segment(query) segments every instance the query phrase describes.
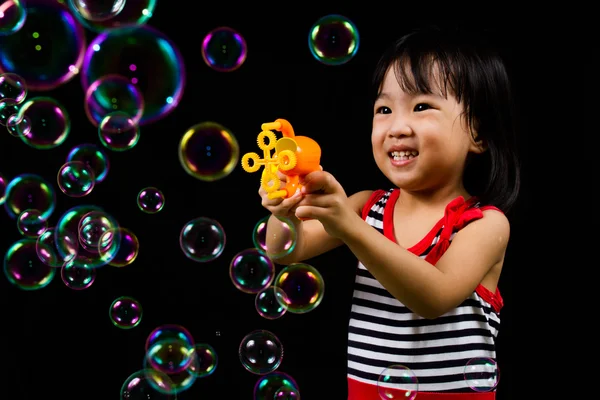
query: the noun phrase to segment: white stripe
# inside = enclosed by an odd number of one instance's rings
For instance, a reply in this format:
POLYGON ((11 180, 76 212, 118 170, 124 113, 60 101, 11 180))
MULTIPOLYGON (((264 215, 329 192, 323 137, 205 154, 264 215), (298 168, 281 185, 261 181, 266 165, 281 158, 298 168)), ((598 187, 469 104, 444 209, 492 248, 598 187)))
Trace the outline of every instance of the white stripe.
MULTIPOLYGON (((488 327, 477 321, 463 321, 451 325, 447 324, 432 325, 415 328, 416 327, 394 327, 370 322, 357 320, 352 318, 349 325, 350 326, 367 330, 391 334, 401 335, 414 334, 421 334, 445 332, 451 329, 471 329, 482 328, 487 329, 488 327)), ((398 342, 399 344, 404 342, 398 342)))
MULTIPOLYGON (((446 346, 460 345, 477 344, 493 344, 493 340, 490 338, 485 338, 481 336, 466 336, 450 338, 446 338, 430 340, 412 341, 401 342, 390 340, 370 337, 353 333, 349 333, 349 340, 367 344, 388 347, 400 350, 405 348, 405 350, 446 346)), ((391 354, 388 355, 392 358, 397 357, 391 354)))

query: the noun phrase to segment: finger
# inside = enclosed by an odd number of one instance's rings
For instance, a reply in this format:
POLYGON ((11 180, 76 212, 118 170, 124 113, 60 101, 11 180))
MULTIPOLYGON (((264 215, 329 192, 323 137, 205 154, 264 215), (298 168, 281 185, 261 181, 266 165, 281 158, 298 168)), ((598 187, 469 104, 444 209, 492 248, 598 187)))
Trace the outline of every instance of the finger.
POLYGON ((279 170, 278 169, 276 175, 281 182, 287 182, 287 175, 286 175, 282 172, 279 170))
POLYGON ((332 196, 325 194, 304 194, 302 199, 301 206, 310 206, 322 208, 327 208, 331 206, 332 202, 332 196))
POLYGON ((295 216, 299 219, 319 219, 320 213, 322 213, 324 209, 317 207, 302 205, 296 208, 295 212, 295 216))
POLYGON ((328 174, 322 171, 315 171, 306 175, 303 185, 302 192, 305 193, 312 193, 320 191, 326 191, 328 187, 328 174))

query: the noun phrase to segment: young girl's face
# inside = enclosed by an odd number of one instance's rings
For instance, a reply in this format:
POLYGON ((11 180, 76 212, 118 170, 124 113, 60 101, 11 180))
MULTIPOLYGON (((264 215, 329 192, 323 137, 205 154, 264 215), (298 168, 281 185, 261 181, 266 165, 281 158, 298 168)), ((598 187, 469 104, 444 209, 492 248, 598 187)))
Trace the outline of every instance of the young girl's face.
POLYGON ((449 90, 445 96, 439 85, 435 68, 432 77, 432 94, 421 93, 411 94, 404 92, 396 79, 395 68, 391 67, 387 72, 378 97, 375 103, 372 133, 372 143, 374 158, 379 168, 392 183, 402 189, 416 191, 449 187, 462 188, 462 177, 468 152, 482 152, 473 140, 467 126, 463 105, 459 103, 449 90))

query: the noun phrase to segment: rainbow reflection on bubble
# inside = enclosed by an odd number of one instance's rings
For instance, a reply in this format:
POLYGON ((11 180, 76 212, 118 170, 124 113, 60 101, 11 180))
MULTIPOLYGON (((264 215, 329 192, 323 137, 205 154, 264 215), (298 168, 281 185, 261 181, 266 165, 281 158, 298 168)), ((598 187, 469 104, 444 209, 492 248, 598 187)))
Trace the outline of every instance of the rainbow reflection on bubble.
POLYGON ((176 394, 167 394, 173 392, 174 388, 173 382, 169 376, 163 372, 149 368, 145 368, 135 372, 126 379, 123 384, 120 391, 120 400, 148 399, 165 400, 177 400, 176 394))
POLYGON ((295 392, 299 392, 299 388, 296 382, 289 374, 279 371, 275 371, 261 377, 256 383, 254 389, 254 400, 270 400, 274 399, 277 392, 283 388, 288 388, 294 390, 295 392))
POLYGON ((277 301, 283 301, 282 305, 286 307, 289 312, 299 314, 307 313, 315 309, 323 300, 325 283, 322 276, 317 269, 310 265, 303 263, 294 263, 286 266, 282 269, 274 280, 273 285, 282 289, 287 297, 277 297, 277 301))
POLYGON ((68 8, 59 1, 37 0, 27 0, 26 5, 27 16, 23 26, 16 32, 7 36, 0 36, 0 46, 2 50, 0 58, 0 73, 13 72, 21 76, 27 83, 29 90, 36 91, 46 91, 54 89, 73 79, 79 72, 83 62, 86 46, 85 32, 83 26, 79 24, 68 8))
POLYGON ((35 209, 40 211, 42 218, 46 220, 51 216, 55 208, 56 202, 56 192, 49 182, 39 175, 26 173, 13 178, 8 184, 6 188, 4 205, 7 212, 10 217, 15 218, 28 209, 35 209))
POLYGON ((186 257, 196 262, 209 262, 214 260, 220 256, 225 248, 226 240, 226 235, 224 230, 220 223, 213 219, 205 217, 200 217, 191 220, 186 223, 181 230, 179 239, 180 247, 186 257))
POLYGON ((323 64, 332 66, 344 64, 351 60, 356 54, 359 48, 360 38, 356 25, 346 17, 335 14, 322 17, 309 29, 308 41, 309 49, 314 58, 323 64))
POLYGON ((53 280, 57 270, 44 263, 38 258, 36 250, 36 239, 26 238, 18 241, 12 244, 7 251, 4 257, 4 263, 3 267, 4 273, 9 282, 21 289, 29 291, 41 289, 47 286, 53 280))
POLYGON ((414 372, 406 366, 399 364, 394 364, 384 369, 378 378, 377 385, 378 392, 381 399, 392 399, 413 400, 418 397, 417 395, 419 388, 419 382, 414 372))
POLYGON ((64 143, 71 131, 71 124, 70 117, 65 107, 54 98, 40 96, 28 100, 21 105, 17 114, 17 121, 27 120, 30 128, 21 132, 20 139, 29 146, 35 149, 40 149, 44 150, 56 148, 64 143))
POLYGON ((69 152, 66 158, 66 162, 77 161, 82 162, 88 166, 93 172, 95 179, 95 183, 101 183, 106 177, 110 167, 110 163, 107 154, 101 148, 94 144, 80 144, 73 147, 69 152))
POLYGON ((0 36, 4 36, 11 35, 19 31, 23 26, 27 17, 27 11, 22 0, 3 0, 0 4, 0 36))
MULTIPOLYGON (((141 25, 146 24, 148 20, 152 17, 155 10, 157 0, 122 0, 123 4, 117 14, 113 12, 111 18, 96 18, 90 18, 89 14, 81 14, 77 9, 73 2, 81 3, 83 1, 87 3, 93 3, 98 1, 96 0, 69 0, 69 7, 82 25, 91 30, 97 32, 102 32, 128 25, 141 25)), ((98 7, 98 5, 93 6, 98 7)))
POLYGON ((201 53, 204 61, 210 68, 220 72, 231 72, 237 70, 245 62, 247 55, 247 45, 245 40, 239 32, 229 27, 220 27, 213 30, 206 35, 202 43, 201 53))
POLYGON ((230 263, 229 270, 229 274, 233 284, 239 290, 245 293, 256 294, 270 286, 273 281, 275 274, 275 265, 271 259, 255 248, 250 248, 241 251, 234 255, 230 263))
POLYGON ((143 309, 139 301, 129 296, 121 296, 113 301, 109 308, 109 317, 111 321, 117 328, 124 329, 130 329, 139 325, 142 319, 143 313, 143 309))
POLYGON ((157 29, 145 25, 141 26, 125 26, 101 33, 91 42, 86 52, 82 67, 81 79, 83 88, 87 91, 91 84, 104 76, 115 74, 123 76, 139 88, 144 100, 144 112, 139 122, 141 126, 160 120, 172 112, 179 104, 183 94, 185 83, 185 70, 184 61, 177 47, 170 39, 157 29))
POLYGON ((210 182, 222 179, 229 175, 235 168, 239 161, 240 151, 238 141, 231 131, 222 125, 211 121, 194 125, 185 132, 179 143, 178 155, 181 166, 189 175, 197 179, 210 182))

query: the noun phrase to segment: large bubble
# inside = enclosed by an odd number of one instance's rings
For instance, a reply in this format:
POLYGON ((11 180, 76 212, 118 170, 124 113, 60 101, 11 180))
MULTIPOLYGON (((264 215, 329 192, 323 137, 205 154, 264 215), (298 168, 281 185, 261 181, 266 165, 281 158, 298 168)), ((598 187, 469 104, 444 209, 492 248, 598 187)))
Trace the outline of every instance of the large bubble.
POLYGON ((101 12, 103 7, 107 7, 96 0, 69 0, 68 5, 79 22, 89 29, 96 32, 102 32, 128 25, 143 25, 152 17, 156 6, 156 0, 128 0, 109 2, 117 9, 112 9, 108 12, 101 12), (81 3, 85 3, 88 7, 88 12, 84 12, 80 12, 81 8, 81 3), (89 11, 93 7, 92 13, 89 11))
POLYGON ((82 68, 82 85, 85 90, 100 78, 112 74, 122 75, 139 88, 144 100, 144 112, 139 122, 140 126, 156 121, 165 117, 177 107, 182 97, 185 80, 185 71, 183 59, 176 45, 161 32, 148 26, 128 26, 111 30, 98 35, 91 43, 87 50, 82 68))
POLYGON ((46 91, 51 90, 69 81, 78 73, 83 63, 86 46, 86 42, 84 28, 78 22, 66 6, 55 0, 27 0, 26 7, 27 17, 23 26, 13 34, 5 36, 0 36, 0 73, 13 72, 22 77, 27 83, 29 89, 35 91, 46 91))

